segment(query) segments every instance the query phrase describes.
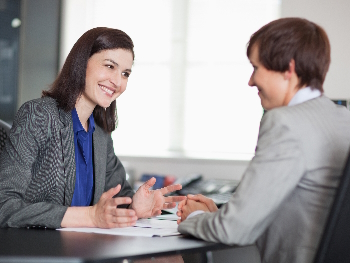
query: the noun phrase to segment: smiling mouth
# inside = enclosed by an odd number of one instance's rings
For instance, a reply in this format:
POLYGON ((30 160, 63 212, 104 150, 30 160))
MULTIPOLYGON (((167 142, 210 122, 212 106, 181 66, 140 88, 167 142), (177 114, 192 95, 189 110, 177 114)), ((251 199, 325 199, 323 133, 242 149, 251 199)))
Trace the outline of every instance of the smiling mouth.
POLYGON ((107 87, 100 85, 98 85, 103 91, 110 95, 113 95, 114 91, 115 90, 108 89, 107 87))

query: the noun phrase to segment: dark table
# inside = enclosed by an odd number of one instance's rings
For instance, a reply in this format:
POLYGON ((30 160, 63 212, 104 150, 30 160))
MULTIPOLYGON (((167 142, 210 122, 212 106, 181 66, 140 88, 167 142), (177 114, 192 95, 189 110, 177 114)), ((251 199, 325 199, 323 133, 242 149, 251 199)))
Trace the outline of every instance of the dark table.
POLYGON ((231 248, 229 246, 208 242, 189 237, 181 236, 159 237, 141 237, 119 236, 90 233, 69 232, 46 229, 30 229, 0 228, 0 262, 118 262, 127 259, 136 259, 179 254, 194 253, 202 253, 219 249, 231 248))

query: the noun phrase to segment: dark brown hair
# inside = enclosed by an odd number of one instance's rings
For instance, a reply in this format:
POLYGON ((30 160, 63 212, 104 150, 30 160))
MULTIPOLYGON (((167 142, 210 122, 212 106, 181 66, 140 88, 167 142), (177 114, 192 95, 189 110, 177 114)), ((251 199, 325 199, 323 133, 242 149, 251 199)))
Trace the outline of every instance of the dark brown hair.
POLYGON ((317 89, 323 92, 323 83, 330 64, 330 44, 326 32, 318 25, 305 19, 297 18, 283 18, 270 22, 261 28, 251 36, 247 49, 247 55, 249 59, 252 48, 256 43, 258 45, 259 57, 260 62, 269 70, 284 72, 288 70, 290 61, 294 58, 295 64, 295 70, 299 80, 299 88, 305 85, 309 86, 314 89, 317 89))
MULTIPOLYGON (((134 59, 133 43, 131 39, 126 33, 121 30, 103 27, 98 27, 89 30, 82 35, 77 41, 69 53, 61 71, 48 91, 43 91, 42 96, 48 96, 54 98, 57 102, 59 107, 65 111, 70 111, 75 108, 76 101, 83 92, 85 88, 86 71, 89 58, 94 54, 107 49, 115 49, 119 48, 131 51, 134 59)), ((93 112, 95 122, 107 132, 111 132, 116 129, 117 122, 116 101, 113 101, 109 107, 105 109, 97 105, 93 112)))

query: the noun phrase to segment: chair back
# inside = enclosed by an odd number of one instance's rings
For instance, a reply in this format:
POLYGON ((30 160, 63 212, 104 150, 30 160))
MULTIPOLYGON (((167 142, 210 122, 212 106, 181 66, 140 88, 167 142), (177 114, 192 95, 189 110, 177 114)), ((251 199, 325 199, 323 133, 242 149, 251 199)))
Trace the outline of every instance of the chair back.
POLYGON ((314 263, 325 263, 350 262, 350 154, 349 154, 337 192, 331 209, 319 247, 315 257, 314 263))
POLYGON ((1 120, 0 121, 0 152, 1 154, 3 147, 4 149, 6 139, 9 135, 9 134, 11 127, 9 124, 1 120))

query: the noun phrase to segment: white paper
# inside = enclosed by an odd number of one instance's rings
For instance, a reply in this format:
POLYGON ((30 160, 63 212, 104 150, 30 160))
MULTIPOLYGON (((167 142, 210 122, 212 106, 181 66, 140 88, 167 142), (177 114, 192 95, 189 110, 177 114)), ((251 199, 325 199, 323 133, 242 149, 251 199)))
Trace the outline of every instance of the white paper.
POLYGON ((135 226, 138 227, 148 228, 165 229, 176 229, 177 231, 177 223, 176 221, 168 220, 150 219, 138 219, 135 226))
POLYGON ((158 236, 160 237, 176 235, 181 235, 177 230, 177 225, 176 221, 167 220, 147 219, 140 219, 136 221, 136 225, 132 227, 116 228, 109 229, 93 228, 61 228, 56 230, 63 231, 69 231, 90 233, 94 233, 114 235, 136 236, 153 237, 158 236))

